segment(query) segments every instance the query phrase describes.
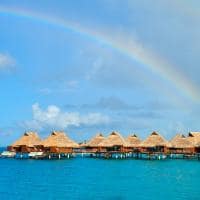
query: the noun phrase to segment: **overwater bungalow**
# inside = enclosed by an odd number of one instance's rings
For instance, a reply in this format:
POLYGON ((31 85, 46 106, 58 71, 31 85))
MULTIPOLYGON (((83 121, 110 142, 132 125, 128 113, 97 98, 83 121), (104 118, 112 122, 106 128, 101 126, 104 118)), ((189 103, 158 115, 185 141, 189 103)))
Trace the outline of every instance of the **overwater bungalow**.
POLYGON ((200 132, 189 132, 188 135, 188 137, 187 137, 189 141, 193 143, 193 145, 195 145, 200 142, 200 132))
POLYGON ((140 147, 140 151, 142 152, 153 153, 157 152, 155 153, 166 153, 167 151, 167 147, 169 146, 169 142, 163 137, 158 133, 156 132, 152 132, 150 136, 149 134, 149 138, 148 136, 142 143, 141 141, 140 147))
POLYGON ((134 135, 131 135, 126 138, 127 146, 127 150, 131 152, 138 152, 140 147, 140 145, 142 141, 138 138, 136 134, 132 134, 134 135))
POLYGON ((25 132, 23 136, 13 143, 12 145, 8 146, 8 150, 11 151, 19 152, 24 153, 35 152, 42 151, 41 146, 41 140, 38 135, 37 133, 33 132, 25 132))
POLYGON ((43 140, 44 141, 40 144, 43 146, 44 152, 49 153, 73 153, 73 149, 75 148, 79 148, 79 145, 68 137, 66 135, 64 132, 53 131, 50 136, 43 140))
POLYGON ((102 149, 99 151, 112 152, 124 152, 126 151, 127 143, 124 138, 120 135, 121 134, 115 131, 114 130, 111 134, 100 143, 99 142, 99 147, 102 149))
POLYGON ((182 134, 177 134, 170 142, 170 144, 168 148, 170 153, 179 154, 190 154, 194 153, 194 146, 192 142, 187 139, 189 138, 187 138, 182 134))
POLYGON ((83 147, 85 151, 90 153, 94 153, 100 150, 99 144, 106 138, 100 133, 98 134, 90 140, 84 144, 81 145, 82 149, 83 147))
POLYGON ((192 142, 193 146, 195 147, 195 151, 196 153, 200 153, 200 132, 189 132, 188 135, 187 139, 191 142, 192 142))

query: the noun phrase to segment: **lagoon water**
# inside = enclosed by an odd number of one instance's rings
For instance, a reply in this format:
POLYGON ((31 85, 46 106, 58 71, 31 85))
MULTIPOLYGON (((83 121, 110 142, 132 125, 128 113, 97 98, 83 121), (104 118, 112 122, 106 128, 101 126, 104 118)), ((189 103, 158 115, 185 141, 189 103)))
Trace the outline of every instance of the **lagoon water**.
POLYGON ((151 200, 155 199, 158 200, 168 199, 173 200, 200 200, 200 194, 199 184, 200 180, 200 161, 176 160, 155 161, 135 160, 109 160, 89 158, 74 158, 67 160, 27 160, 5 159, 0 159, 0 199, 5 200, 16 199, 14 200, 35 199, 40 200, 44 199, 49 200, 67 199, 74 200, 78 199, 83 200, 105 199, 108 200, 126 200, 130 199, 151 200))

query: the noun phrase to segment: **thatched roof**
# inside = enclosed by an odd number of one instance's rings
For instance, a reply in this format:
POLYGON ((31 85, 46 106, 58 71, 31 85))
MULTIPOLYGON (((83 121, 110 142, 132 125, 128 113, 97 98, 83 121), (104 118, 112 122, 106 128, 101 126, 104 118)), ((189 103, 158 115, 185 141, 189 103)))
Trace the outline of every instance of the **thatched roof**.
POLYGON ((81 145, 83 146, 90 147, 96 147, 106 138, 100 133, 98 134, 90 140, 85 144, 81 145))
POLYGON ((67 137, 65 133, 63 132, 53 131, 49 137, 44 140, 43 139, 42 145, 45 147, 67 147, 72 148, 79 147, 79 145, 75 142, 67 137))
POLYGON ((150 136, 146 138, 143 142, 141 142, 140 146, 143 147, 149 147, 164 146, 169 146, 169 142, 163 138, 160 134, 156 132, 152 132, 150 136))
POLYGON ((187 139, 191 142, 193 142, 191 143, 195 146, 199 144, 200 142, 200 132, 189 132, 187 139))
POLYGON ((126 141, 128 145, 128 147, 138 147, 140 145, 141 141, 137 136, 137 135, 134 134, 129 136, 126 138, 126 141))
POLYGON ((120 146, 127 146, 127 141, 126 143, 125 139, 120 135, 121 134, 115 131, 114 130, 111 134, 100 143, 99 142, 99 146, 103 147, 107 147, 120 146))
POLYGON ((41 141, 41 140, 38 135, 37 133, 33 132, 25 132, 23 136, 16 141, 11 145, 12 147, 23 146, 34 147, 32 146, 40 145, 41 141))
POLYGON ((192 148, 193 146, 192 142, 189 141, 185 136, 181 134, 177 134, 170 142, 170 147, 177 148, 192 148))

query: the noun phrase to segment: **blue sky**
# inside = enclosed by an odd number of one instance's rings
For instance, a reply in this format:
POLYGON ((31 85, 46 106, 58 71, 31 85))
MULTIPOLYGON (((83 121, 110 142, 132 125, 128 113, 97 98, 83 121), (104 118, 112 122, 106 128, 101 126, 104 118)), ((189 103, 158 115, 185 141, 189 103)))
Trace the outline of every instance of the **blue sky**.
POLYGON ((161 132, 168 140, 177 132, 199 131, 199 101, 200 93, 199 86, 200 82, 199 75, 200 71, 199 67, 200 61, 199 55, 200 49, 200 5, 199 1, 173 0, 156 1, 152 0, 147 1, 135 0, 99 0, 91 1, 87 0, 67 1, 43 0, 31 1, 0 0, 0 84, 1 98, 0 109, 1 113, 0 120, 0 131, 1 137, 0 146, 10 144, 26 130, 36 130, 44 139, 53 129, 66 131, 70 137, 78 141, 86 140, 98 132, 102 132, 106 135, 113 130, 118 130, 125 136, 131 133, 137 133, 141 138, 145 138, 149 133, 155 130, 161 132))

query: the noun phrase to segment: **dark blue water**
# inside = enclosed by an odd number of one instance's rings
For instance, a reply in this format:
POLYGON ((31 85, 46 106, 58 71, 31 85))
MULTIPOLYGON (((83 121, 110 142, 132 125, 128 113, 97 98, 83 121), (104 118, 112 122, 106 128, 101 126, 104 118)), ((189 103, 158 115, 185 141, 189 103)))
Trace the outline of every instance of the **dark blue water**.
POLYGON ((200 180, 200 161, 175 160, 159 161, 129 160, 109 160, 86 158, 74 158, 76 159, 64 160, 26 160, 4 159, 0 159, 0 200, 6 200, 13 199, 17 200, 32 199, 56 199, 79 199, 83 200, 104 199, 109 200, 138 199, 143 200, 152 199, 161 200, 165 199, 176 200, 200 200, 200 194, 199 184, 200 180))

